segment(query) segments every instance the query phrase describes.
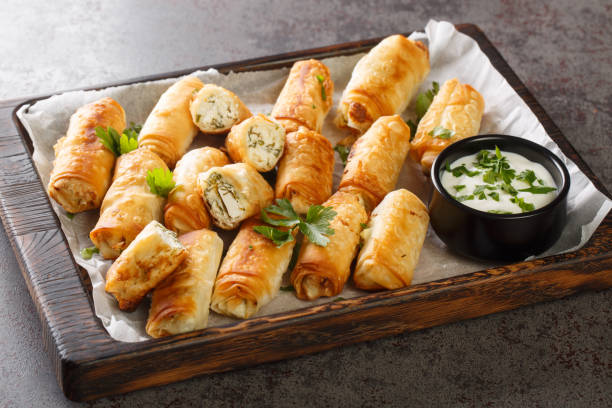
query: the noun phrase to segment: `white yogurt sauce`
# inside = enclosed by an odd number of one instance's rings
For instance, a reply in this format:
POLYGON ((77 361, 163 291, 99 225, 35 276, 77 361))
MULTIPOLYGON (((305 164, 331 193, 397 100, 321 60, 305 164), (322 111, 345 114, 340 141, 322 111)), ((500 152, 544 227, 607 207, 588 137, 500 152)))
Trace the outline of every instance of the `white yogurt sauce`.
MULTIPOLYGON (((506 158, 510 169, 514 169, 514 176, 511 180, 511 186, 516 190, 511 193, 507 191, 512 189, 502 189, 503 181, 498 178, 494 183, 490 183, 492 177, 488 177, 489 183, 485 182, 485 175, 491 169, 478 167, 477 154, 465 156, 449 164, 453 170, 463 165, 469 172, 479 172, 479 174, 471 176, 463 172, 457 177, 447 170, 442 170, 441 181, 443 188, 452 196, 463 204, 480 211, 498 213, 520 213, 534 210, 542 207, 551 202, 558 195, 558 189, 552 176, 541 164, 531 161, 516 153, 501 151, 501 155, 506 158), (520 190, 530 188, 541 191, 543 187, 552 187, 556 189, 545 193, 534 193, 520 190), (525 180, 525 171, 532 170, 536 177, 531 184, 525 180)), ((488 158, 496 158, 496 153, 492 149, 488 158)))

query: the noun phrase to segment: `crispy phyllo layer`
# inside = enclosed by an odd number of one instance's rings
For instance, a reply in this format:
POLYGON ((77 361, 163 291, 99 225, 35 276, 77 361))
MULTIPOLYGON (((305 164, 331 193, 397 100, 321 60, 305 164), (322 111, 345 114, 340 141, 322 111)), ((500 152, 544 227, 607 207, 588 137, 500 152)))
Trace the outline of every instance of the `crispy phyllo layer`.
POLYGON ((232 92, 222 87, 212 84, 205 84, 199 92, 194 96, 190 106, 190 110, 193 123, 203 132, 209 134, 214 134, 227 133, 231 127, 241 122, 252 115, 244 103, 232 92))
POLYGON ((449 145, 459 140, 477 135, 479 130, 485 107, 485 103, 482 95, 468 84, 462 84, 455 78, 446 81, 434 98, 428 110, 419 123, 412 144, 411 156, 415 161, 420 162, 424 173, 429 174, 433 161, 442 150, 449 145))
POLYGON ((298 131, 287 134, 285 144, 285 152, 279 163, 275 189, 276 198, 285 198, 289 200, 296 211, 301 214, 305 214, 311 205, 321 204, 331 195, 333 179, 334 157, 334 151, 328 139, 316 132, 301 127, 298 131))
POLYGON ((342 191, 353 191, 362 195, 367 209, 369 213, 395 186, 401 169, 410 148, 410 129, 398 115, 381 117, 359 138, 351 148, 339 187, 342 191))
POLYGON ((401 35, 393 35, 386 38, 373 48, 356 64, 349 82, 343 93, 337 112, 336 125, 342 128, 348 128, 358 133, 364 133, 375 120, 381 116, 399 114, 405 109, 421 83, 430 72, 429 55, 427 47, 419 41, 413 41, 401 35))
POLYGON ((249 118, 237 125, 233 126, 226 139, 225 143, 228 153, 234 162, 243 162, 250 165, 260 172, 266 172, 273 169, 282 155, 284 150, 285 138, 285 131, 283 127, 275 121, 271 120, 264 115, 260 114, 249 118))
POLYGON ((151 192, 146 180, 147 172, 159 168, 167 170, 167 167, 163 160, 154 153, 146 149, 139 148, 118 158, 115 169, 113 181, 102 203, 100 211, 100 217, 95 227, 90 233, 91 239, 105 259, 115 259, 127 247, 143 228, 153 220, 161 222, 164 198, 151 192))
POLYGON ((253 227, 265 224, 257 217, 253 217, 243 223, 238 234, 232 243, 222 263, 215 285, 211 307, 216 312, 233 317, 244 319, 248 318, 254 314, 263 306, 268 303, 278 294, 283 274, 287 269, 291 258, 295 240, 286 243, 278 247, 271 241, 253 230, 253 227))
POLYGON ((172 85, 164 92, 143 125, 138 138, 140 147, 151 150, 164 160, 169 167, 173 168, 176 162, 184 155, 198 131, 192 120, 189 110, 189 105, 193 96, 203 85, 197 77, 185 77, 172 85))
POLYGON ((404 189, 399 189, 388 194, 378 206, 373 211, 367 226, 362 232, 363 245, 358 257, 353 279, 357 287, 368 290, 395 289, 410 285, 415 267, 418 262, 420 254, 427 231, 429 222, 429 216, 426 206, 412 193, 404 189))
POLYGON ((210 216, 202 198, 197 189, 197 175, 213 167, 223 166, 230 163, 226 155, 220 150, 210 147, 204 147, 189 151, 178 161, 173 172, 173 179, 177 186, 169 193, 167 203, 164 209, 164 220, 165 226, 179 234, 210 227, 210 216))
POLYGON ((340 191, 333 194, 322 206, 331 207, 337 213, 328 226, 334 230, 333 235, 329 235, 329 241, 326 246, 319 246, 305 239, 300 251, 296 265, 291 275, 291 281, 300 299, 313 300, 323 296, 335 296, 341 292, 350 275, 350 265, 356 253, 360 239, 361 226, 367 221, 367 215, 361 199, 358 195, 340 191))
POLYGON ((66 136, 60 138, 54 147, 55 153, 55 159, 48 186, 48 194, 69 213, 77 213, 99 207, 110 185, 115 158, 114 154, 104 146, 96 135, 95 128, 99 126, 106 130, 110 126, 119 133, 123 132, 125 125, 125 114, 123 108, 113 99, 107 97, 80 107, 71 117, 69 126, 66 136))
POLYGON ((181 265, 169 276, 158 285, 153 292, 146 329, 147 334, 155 338, 193 331, 205 328, 207 324, 212 291, 221 258, 223 247, 223 240, 213 231, 202 229, 179 236, 179 241, 186 249, 188 255, 181 265))
POLYGON ((107 272, 106 279, 105 291, 111 294, 117 299, 120 309, 126 311, 134 310, 150 290, 154 288, 180 265, 187 255, 187 251, 177 239, 175 233, 165 228, 158 221, 151 221, 136 237, 115 261, 107 272))
POLYGON ((259 213, 261 209, 270 204, 274 195, 273 190, 263 177, 250 165, 243 163, 237 163, 219 167, 214 167, 199 175, 197 180, 198 189, 213 220, 214 224, 223 229, 230 230, 236 228, 241 221, 259 213))
POLYGON ((296 131, 301 125, 320 134, 324 119, 331 107, 334 87, 329 70, 323 63, 317 60, 311 59, 294 63, 284 86, 272 110, 271 116, 280 122, 285 128, 287 133, 296 131))

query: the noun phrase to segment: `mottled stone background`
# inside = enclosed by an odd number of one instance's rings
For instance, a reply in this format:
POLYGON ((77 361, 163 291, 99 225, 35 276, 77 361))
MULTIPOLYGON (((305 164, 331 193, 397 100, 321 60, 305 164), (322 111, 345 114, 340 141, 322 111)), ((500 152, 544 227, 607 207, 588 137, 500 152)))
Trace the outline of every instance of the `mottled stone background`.
MULTIPOLYGON (((429 1, 425 3, 390 1, 112 1, 29 1, 3 0, 0 4, 0 99, 11 99, 198 66, 243 59, 421 29, 429 18, 478 24, 609 190, 612 186, 612 29, 612 5, 609 1, 429 1)), ((612 290, 578 295, 571 298, 298 358, 96 401, 94 407, 255 406, 309 406, 596 407, 612 407, 612 290)), ((42 349, 38 317, 3 230, 0 242, 0 407, 52 407, 77 405, 66 400, 57 386, 49 359, 42 349)))

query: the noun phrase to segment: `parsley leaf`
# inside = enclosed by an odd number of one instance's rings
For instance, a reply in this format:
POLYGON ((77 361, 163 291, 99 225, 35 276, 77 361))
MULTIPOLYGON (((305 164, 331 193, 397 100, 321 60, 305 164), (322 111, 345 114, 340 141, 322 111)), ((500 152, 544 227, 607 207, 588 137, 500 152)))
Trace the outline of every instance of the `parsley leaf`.
POLYGON ((316 79, 319 81, 321 88, 321 96, 323 101, 327 100, 326 99, 326 93, 324 85, 324 82, 325 78, 321 75, 316 75, 316 79))
POLYGON ((439 85, 435 80, 432 84, 432 88, 424 93, 421 93, 417 96, 415 109, 417 116, 417 124, 427 111, 433 100, 439 91, 439 85))
POLYGON ((458 196, 454 197, 456 200, 460 202, 469 200, 473 200, 474 199, 474 195, 472 194, 473 195, 468 195, 458 196))
POLYGON ((507 183, 504 183, 500 185, 501 189, 502 190, 513 196, 515 196, 519 193, 518 192, 511 184, 507 183))
POLYGON ((93 254, 98 253, 99 253, 99 249, 97 247, 93 246, 94 247, 85 248, 81 249, 80 254, 83 259, 88 260, 92 258, 93 254))
POLYGON ((269 224, 276 226, 281 226, 290 227, 290 229, 285 231, 269 226, 255 226, 254 230, 270 239, 278 246, 282 245, 293 240, 293 230, 297 228, 313 243, 320 246, 326 246, 329 241, 327 235, 333 235, 335 231, 328 226, 337 213, 330 207, 324 207, 320 205, 314 205, 310 207, 304 220, 296 213, 288 200, 284 199, 276 199, 277 205, 272 205, 262 209, 262 219, 269 224), (285 217, 284 219, 273 219, 269 217, 268 213, 279 215, 285 217))
POLYGON ((466 185, 454 185, 453 187, 456 191, 460 191, 466 187, 466 185))
POLYGON ((553 187, 532 186, 531 187, 523 189, 519 189, 518 191, 523 192, 528 192, 534 194, 546 194, 552 191, 557 190, 555 189, 557 188, 553 187))
POLYGON ((488 210, 489 213, 498 214, 512 214, 512 212, 499 210, 488 210))
POLYGON ((409 140, 411 143, 414 138, 417 130, 417 124, 411 120, 408 120, 407 123, 410 129, 410 138, 409 140))
POLYGON ((156 168, 151 171, 147 171, 146 180, 151 192, 157 195, 162 197, 167 198, 169 192, 175 187, 175 183, 173 179, 173 175, 172 171, 165 169, 160 168, 156 168))
POLYGON ((260 234, 273 241, 278 248, 286 243, 294 240, 291 230, 281 230, 273 227, 267 226, 261 225, 263 226, 253 226, 254 231, 260 234))
POLYGON ((96 135, 100 140, 103 145, 117 157, 130 152, 138 147, 138 135, 142 127, 131 122, 131 127, 126 129, 121 135, 112 127, 105 128, 98 126, 95 129, 96 135))
POLYGON ((429 132, 429 135, 433 137, 437 137, 441 139, 449 139, 456 134, 455 133, 455 132, 441 126, 436 126, 433 130, 429 132))
POLYGON ((516 204, 521 208, 522 212, 524 212, 533 211, 535 208, 534 204, 529 203, 525 202, 523 198, 516 197, 512 197, 510 200, 511 202, 516 204))
POLYGON ((529 185, 533 185, 533 182, 536 181, 536 176, 533 170, 524 170, 518 175, 517 179, 525 182, 529 184, 529 185))
POLYGON ((66 212, 66 215, 69 219, 73 219, 75 215, 74 213, 66 212))
POLYGON ((467 169, 465 165, 463 165, 450 169, 450 166, 447 165, 446 170, 452 172, 452 173, 454 177, 459 177, 463 174, 464 174, 470 177, 473 177, 481 173, 478 171, 471 171, 467 169))
POLYGON ((499 202, 499 196, 498 192, 491 192, 490 194, 489 192, 489 196, 494 200, 499 202))
POLYGON ((334 149, 338 154, 340 158, 343 165, 344 166, 346 166, 348 156, 350 151, 350 147, 345 145, 339 144, 337 144, 334 148, 334 149))
POLYGON ((300 221, 298 214, 294 210, 289 200, 285 199, 276 199, 276 205, 271 205, 262 210, 261 213, 262 220, 267 223, 274 226, 293 226, 299 223, 300 221), (269 217, 268 213, 279 215, 286 218, 282 219, 274 219, 269 217))

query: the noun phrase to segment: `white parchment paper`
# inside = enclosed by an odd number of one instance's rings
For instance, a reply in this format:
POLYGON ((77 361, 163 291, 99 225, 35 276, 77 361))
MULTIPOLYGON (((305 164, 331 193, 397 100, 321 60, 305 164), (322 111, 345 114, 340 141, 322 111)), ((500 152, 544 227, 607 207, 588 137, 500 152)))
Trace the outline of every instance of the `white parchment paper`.
MULTIPOLYGON (((431 21, 427 25, 424 33, 415 33, 410 37, 427 42, 430 52, 431 72, 421 87, 420 92, 430 88, 433 80, 441 83, 456 76, 461 82, 468 83, 483 94, 486 106, 480 133, 502 133, 526 138, 543 145, 558 155, 568 167, 571 177, 571 186, 568 199, 568 220, 560 239, 553 247, 541 256, 575 250, 583 246, 612 207, 612 202, 599 192, 575 164, 564 155, 548 135, 533 113, 490 62, 473 39, 456 31, 452 23, 431 21)), ((128 122, 143 123, 160 96, 175 80, 163 80, 109 88, 98 91, 76 91, 54 96, 21 109, 18 115, 29 133, 34 145, 33 159, 44 185, 48 183, 54 157, 53 144, 66 133, 70 116, 80 106, 106 96, 116 99, 125 109, 128 122)), ((121 341, 140 341, 148 339, 144 329, 148 308, 147 300, 135 312, 126 313, 119 310, 113 297, 104 292, 104 277, 111 263, 96 255, 90 260, 85 260, 79 255, 80 249, 92 246, 88 235, 98 219, 98 210, 78 214, 72 219, 68 218, 62 208, 52 201, 77 263, 87 270, 92 282, 95 311, 112 337, 121 341)), ((268 71, 220 74, 214 70, 193 73, 204 82, 214 83, 236 92, 253 113, 269 114, 288 74, 288 68, 268 71)), ((493 266, 465 259, 450 253, 430 228, 413 279, 414 284, 460 275, 493 266)), ((336 105, 356 63, 363 54, 353 56, 329 58, 322 61, 330 68, 335 87, 333 99, 336 105)), ((427 203, 432 187, 416 164, 407 159, 397 186, 408 188, 427 203)), ((298 300, 292 292, 281 292, 278 297, 259 311, 257 316, 287 311, 336 300, 331 298, 310 302, 298 300)), ((347 135, 332 124, 336 113, 334 107, 326 119, 322 133, 335 144, 347 135)), ((221 137, 199 135, 193 147, 206 145, 219 146, 224 142, 221 137)), ((209 327, 231 324, 234 320, 211 312, 209 327)), ((350 298, 364 294, 349 282, 340 296, 350 298)), ((337 186, 343 168, 337 158, 335 173, 335 186, 337 186)), ((221 233, 227 248, 234 234, 221 233)), ((414 100, 404 114, 404 118, 410 118, 414 109, 414 100)), ((284 276, 284 285, 288 284, 288 276, 284 276)))

